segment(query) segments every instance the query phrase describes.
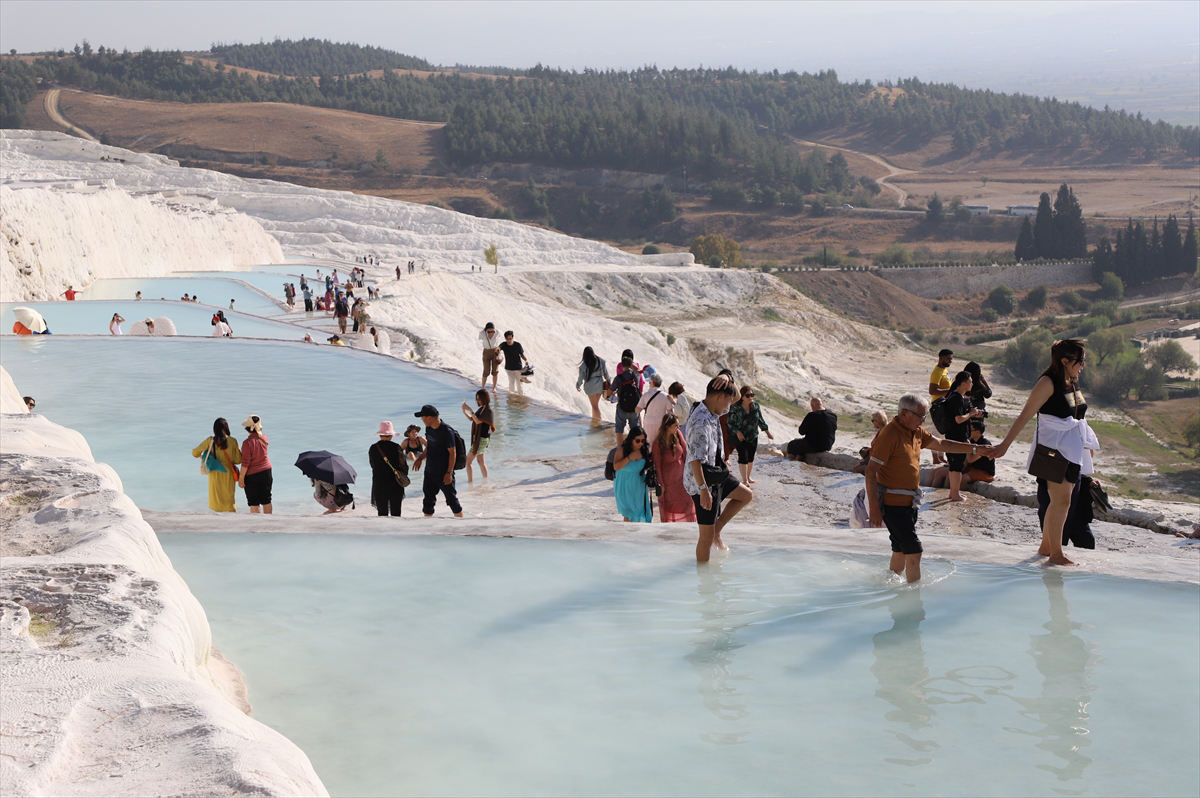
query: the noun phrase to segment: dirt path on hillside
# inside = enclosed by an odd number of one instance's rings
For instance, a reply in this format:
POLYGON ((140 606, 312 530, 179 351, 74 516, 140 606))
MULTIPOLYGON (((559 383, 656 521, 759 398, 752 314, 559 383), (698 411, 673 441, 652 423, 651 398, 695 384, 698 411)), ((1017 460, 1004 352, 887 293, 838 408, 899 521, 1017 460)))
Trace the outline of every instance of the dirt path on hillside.
POLYGON ((93 142, 99 143, 97 139, 85 131, 71 124, 60 112, 58 106, 61 89, 50 89, 45 96, 44 103, 46 112, 53 122, 65 128, 67 132, 93 142))
POLYGON ((896 194, 898 203, 902 206, 909 195, 905 190, 887 181, 899 176, 909 174, 917 174, 914 170, 902 169, 893 165, 881 156, 834 145, 792 137, 793 141, 802 145, 838 150, 858 156, 877 164, 887 170, 888 174, 877 181, 880 186, 896 194))

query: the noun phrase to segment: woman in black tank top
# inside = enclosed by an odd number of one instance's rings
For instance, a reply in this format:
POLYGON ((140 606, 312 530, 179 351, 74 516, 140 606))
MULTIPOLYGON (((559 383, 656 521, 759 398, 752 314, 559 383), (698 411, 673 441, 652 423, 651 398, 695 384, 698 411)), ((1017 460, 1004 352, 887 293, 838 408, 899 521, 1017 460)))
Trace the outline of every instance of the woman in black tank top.
POLYGON ((419 435, 421 429, 415 424, 409 426, 406 430, 405 435, 399 445, 402 452, 410 459, 414 459, 424 451, 427 443, 425 439, 419 435))
MULTIPOLYGON (((1060 418, 1083 419, 1088 405, 1078 388, 1080 375, 1086 361, 1085 343, 1071 338, 1054 342, 1051 351, 1051 364, 1043 373, 1031 393, 1022 411, 1005 438, 996 448, 994 456, 997 460, 1005 454, 1015 438, 1033 416, 1039 413, 1060 418)), ((1066 480, 1060 483, 1045 483, 1050 499, 1043 525, 1042 541, 1038 553, 1049 558, 1051 565, 1075 565, 1063 554, 1062 541, 1063 529, 1078 479, 1074 481, 1066 480)), ((1078 475, 1078 465, 1073 465, 1074 470, 1078 475)))

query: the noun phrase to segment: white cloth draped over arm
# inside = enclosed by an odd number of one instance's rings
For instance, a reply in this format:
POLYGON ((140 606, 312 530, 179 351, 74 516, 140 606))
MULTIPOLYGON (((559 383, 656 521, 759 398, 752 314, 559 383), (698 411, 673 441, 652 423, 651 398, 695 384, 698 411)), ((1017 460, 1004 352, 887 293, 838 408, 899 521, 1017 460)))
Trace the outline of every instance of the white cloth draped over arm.
POLYGON ((1057 450, 1071 462, 1080 465, 1080 473, 1085 475, 1092 474, 1094 470, 1091 451, 1101 449, 1097 437, 1085 419, 1062 418, 1050 415, 1040 414, 1037 420, 1037 426, 1035 434, 1035 445, 1030 447, 1027 464, 1031 463, 1036 444, 1040 444, 1057 450))

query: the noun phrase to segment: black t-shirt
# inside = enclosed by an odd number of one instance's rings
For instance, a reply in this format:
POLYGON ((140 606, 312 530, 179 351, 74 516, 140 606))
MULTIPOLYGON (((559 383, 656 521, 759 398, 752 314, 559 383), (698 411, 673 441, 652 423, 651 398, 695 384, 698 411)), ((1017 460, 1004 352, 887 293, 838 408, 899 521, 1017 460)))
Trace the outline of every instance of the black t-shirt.
MULTIPOLYGON (((972 462, 967 463, 967 468, 976 468, 991 476, 995 477, 995 471, 996 467, 994 459, 982 456, 972 462)), ((973 442, 981 448, 988 446, 993 446, 992 442, 982 435, 978 441, 973 442)))
POLYGON ((448 471, 450 452, 454 450, 455 442, 453 433, 448 425, 443 422, 436 429, 426 426, 425 435, 427 442, 427 451, 424 466, 427 480, 433 477, 441 478, 448 471))
POLYGON ((521 344, 515 341, 511 344, 506 341, 498 346, 504 356, 504 366, 505 370, 521 370, 523 366, 522 362, 523 348, 521 344))
POLYGON ((945 415, 946 439, 962 442, 968 441, 969 419, 961 423, 956 422, 955 417, 966 415, 972 410, 971 399, 961 394, 957 391, 952 391, 945 397, 944 409, 945 415))
POLYGON ((474 428, 473 433, 479 438, 490 438, 491 430, 491 422, 494 422, 494 415, 491 407, 482 407, 475 410, 475 415, 479 423, 473 423, 474 428))
POLYGON ((819 446, 821 451, 829 451, 834 444, 837 425, 837 415, 830 410, 821 410, 808 413, 799 428, 799 433, 806 438, 813 444, 819 446))

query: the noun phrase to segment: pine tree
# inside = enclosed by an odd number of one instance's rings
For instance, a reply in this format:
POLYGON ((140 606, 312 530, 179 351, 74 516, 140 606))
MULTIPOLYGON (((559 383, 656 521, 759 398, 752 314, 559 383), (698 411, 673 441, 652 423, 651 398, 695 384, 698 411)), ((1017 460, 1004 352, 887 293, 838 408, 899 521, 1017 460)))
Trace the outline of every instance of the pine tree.
POLYGON ((1032 225, 1030 221, 1030 217, 1026 216, 1023 220, 1020 233, 1017 241, 1014 256, 1019 261, 1025 261, 1037 259, 1037 254, 1032 225))
POLYGON ((1034 241, 1038 258, 1050 258, 1055 257, 1056 248, 1054 222, 1049 193, 1043 192, 1040 197, 1039 204, 1033 230, 1034 241))

